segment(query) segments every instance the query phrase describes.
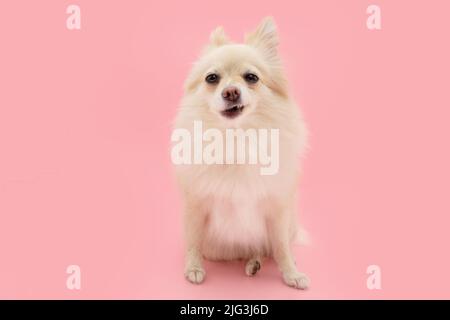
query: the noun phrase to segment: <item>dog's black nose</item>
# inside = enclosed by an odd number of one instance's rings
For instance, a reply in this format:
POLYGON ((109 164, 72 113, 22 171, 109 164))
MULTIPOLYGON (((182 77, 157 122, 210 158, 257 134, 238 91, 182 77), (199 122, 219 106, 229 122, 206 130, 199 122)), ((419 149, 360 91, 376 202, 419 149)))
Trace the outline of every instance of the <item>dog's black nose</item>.
POLYGON ((233 86, 231 86, 224 88, 224 90, 222 92, 222 97, 226 100, 232 102, 236 102, 240 97, 240 91, 237 87, 233 86))

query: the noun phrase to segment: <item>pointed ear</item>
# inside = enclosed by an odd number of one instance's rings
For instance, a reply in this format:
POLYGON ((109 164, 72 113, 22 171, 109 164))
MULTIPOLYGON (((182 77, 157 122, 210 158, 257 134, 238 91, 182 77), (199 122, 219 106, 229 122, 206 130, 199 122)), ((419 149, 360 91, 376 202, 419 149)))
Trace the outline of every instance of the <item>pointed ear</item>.
POLYGON ((230 43, 230 42, 223 28, 223 27, 220 26, 213 30, 210 36, 210 45, 216 47, 217 47, 230 43))
POLYGON ((260 50, 264 53, 267 58, 272 59, 277 56, 277 47, 279 42, 278 35, 275 23, 271 17, 266 17, 260 23, 256 30, 246 35, 245 39, 245 43, 254 47, 260 50))

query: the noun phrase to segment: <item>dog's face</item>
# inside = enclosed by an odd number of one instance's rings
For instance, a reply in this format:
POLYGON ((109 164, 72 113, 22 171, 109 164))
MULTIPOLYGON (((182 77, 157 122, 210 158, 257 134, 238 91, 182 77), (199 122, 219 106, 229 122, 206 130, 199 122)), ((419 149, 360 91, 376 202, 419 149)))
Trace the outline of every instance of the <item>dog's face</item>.
POLYGON ((263 108, 267 108, 277 95, 282 96, 287 95, 286 90, 285 79, 282 73, 281 66, 276 50, 278 40, 275 26, 271 19, 265 19, 257 29, 246 37, 245 44, 234 44, 229 41, 222 28, 217 28, 211 35, 211 40, 204 53, 196 63, 186 83, 186 93, 197 107, 214 114, 221 119, 232 122, 239 121, 249 115, 263 108))
POLYGON ((258 92, 264 89, 264 75, 258 64, 259 57, 252 49, 241 45, 229 45, 213 50, 205 60, 207 67, 201 76, 205 79, 197 89, 201 91, 201 95, 204 96, 210 110, 228 119, 234 119, 248 112, 257 105, 259 95, 258 92))

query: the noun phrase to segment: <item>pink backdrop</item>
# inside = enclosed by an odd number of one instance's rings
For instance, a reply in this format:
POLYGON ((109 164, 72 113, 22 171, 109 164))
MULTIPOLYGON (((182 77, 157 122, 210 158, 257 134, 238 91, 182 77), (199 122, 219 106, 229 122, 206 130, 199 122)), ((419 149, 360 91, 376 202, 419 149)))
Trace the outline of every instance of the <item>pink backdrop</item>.
POLYGON ((361 1, 170 1, 3 1, 0 6, 0 298, 279 298, 296 299, 329 298, 450 298, 449 224, 450 220, 450 178, 449 17, 449 1, 361 1), (213 27, 222 24, 234 40, 241 40, 244 31, 253 28, 263 16, 273 15, 280 29, 281 51, 292 87, 311 130, 311 148, 305 163, 305 175, 301 189, 301 219, 311 235, 312 245, 295 249, 301 267, 312 279, 312 288, 304 293, 284 286, 274 264, 268 263, 255 279, 245 277, 242 263, 207 263, 207 281, 198 287, 184 281, 179 199, 172 176, 169 149, 170 124, 182 93, 182 82, 213 27), (366 7, 372 3, 382 7, 382 31, 371 31, 366 28, 366 7), (81 266, 82 290, 66 289, 66 266, 73 264, 81 266), (382 290, 369 290, 366 286, 366 266, 379 265, 382 273, 382 290), (77 3, 81 9, 81 30, 66 29, 66 6, 77 3))

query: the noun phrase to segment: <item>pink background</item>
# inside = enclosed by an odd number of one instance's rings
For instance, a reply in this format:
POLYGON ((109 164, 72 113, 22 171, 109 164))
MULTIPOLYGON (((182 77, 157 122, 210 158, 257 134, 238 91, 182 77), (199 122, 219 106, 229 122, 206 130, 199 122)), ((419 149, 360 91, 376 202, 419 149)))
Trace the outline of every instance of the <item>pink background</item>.
POLYGON ((450 162, 449 33, 449 1, 436 1, 249 1, 20 1, 6 0, 0 6, 0 298, 231 298, 294 299, 327 298, 450 298, 449 215, 450 162), (305 163, 305 175, 301 188, 301 219, 311 235, 312 245, 295 249, 301 267, 312 279, 312 288, 304 293, 284 286, 274 264, 269 262, 255 279, 245 277, 242 263, 207 263, 207 280, 198 287, 184 281, 179 198, 173 179, 169 154, 170 124, 182 93, 182 82, 213 27, 223 25, 234 40, 241 40, 244 31, 254 28, 265 15, 273 15, 280 29, 281 51, 293 91, 304 112, 311 131, 311 148, 305 163), (73 291, 66 289, 66 267, 72 263, 82 267, 82 290, 73 291), (374 263, 382 267, 382 290, 369 291, 366 286, 366 267, 374 263), (70 3, 81 6, 82 30, 70 32, 66 27, 66 8, 70 3), (382 31, 369 31, 366 27, 367 5, 378 4, 382 11, 382 31))

